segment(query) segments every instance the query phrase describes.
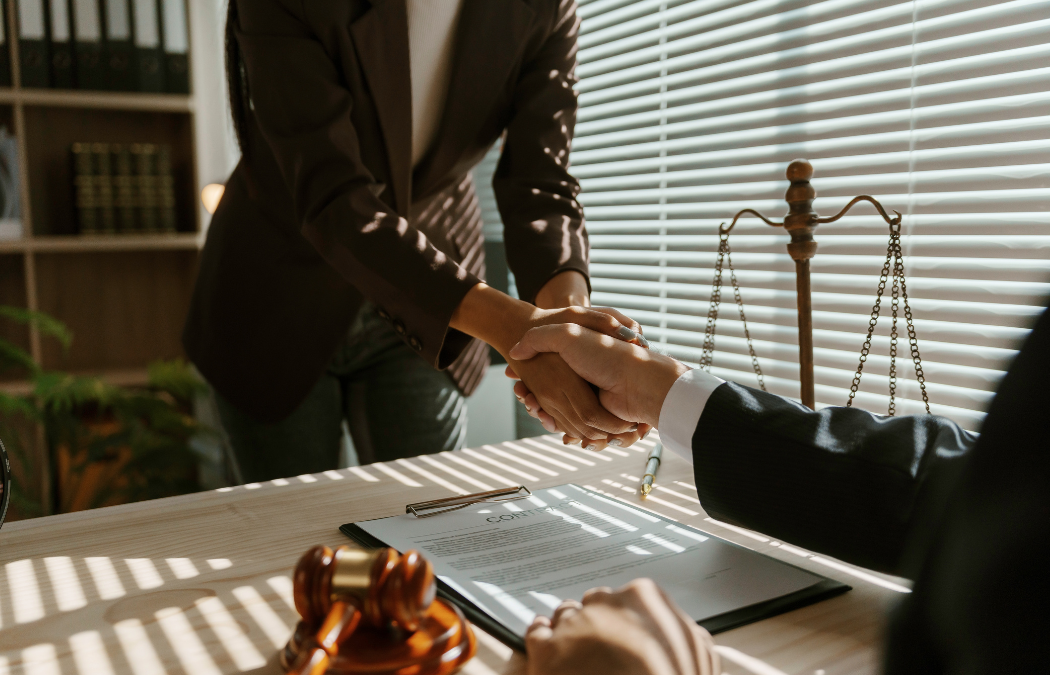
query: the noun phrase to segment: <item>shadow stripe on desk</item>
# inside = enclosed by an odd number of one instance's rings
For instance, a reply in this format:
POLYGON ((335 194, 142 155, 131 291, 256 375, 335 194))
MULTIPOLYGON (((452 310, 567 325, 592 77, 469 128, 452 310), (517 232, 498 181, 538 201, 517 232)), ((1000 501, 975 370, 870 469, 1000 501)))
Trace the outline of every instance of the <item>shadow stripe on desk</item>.
POLYGON ((172 672, 163 664, 177 662, 183 672, 206 675, 263 668, 289 637, 297 619, 291 594, 291 579, 284 575, 268 578, 265 585, 241 585, 217 592, 187 587, 184 582, 206 581, 233 566, 229 559, 151 558, 112 559, 103 557, 74 558, 59 556, 11 561, 2 568, 6 579, 0 612, 0 672, 29 675, 57 675, 71 672, 69 661, 80 675, 113 675, 121 672, 148 675, 172 672), (86 616, 104 611, 104 621, 94 622, 98 630, 63 630, 69 622, 86 622, 86 616), (54 621, 55 614, 68 616, 68 620, 54 621), (48 625, 40 626, 44 618, 52 618, 48 625))
MULTIPOLYGON (((576 445, 564 445, 559 434, 486 445, 453 453, 447 452, 367 465, 273 480, 266 482, 219 488, 217 492, 224 493, 348 479, 379 483, 388 477, 408 487, 421 487, 436 485, 456 494, 495 489, 493 481, 504 486, 516 486, 523 480, 535 482, 541 480, 535 474, 553 477, 571 474, 583 468, 591 469, 615 463, 622 463, 637 471, 638 457, 624 449, 608 448, 600 452, 586 450, 576 445), (481 467, 482 462, 494 468, 481 467)), ((655 445, 651 438, 638 442, 634 448, 637 453, 646 453, 655 445)))

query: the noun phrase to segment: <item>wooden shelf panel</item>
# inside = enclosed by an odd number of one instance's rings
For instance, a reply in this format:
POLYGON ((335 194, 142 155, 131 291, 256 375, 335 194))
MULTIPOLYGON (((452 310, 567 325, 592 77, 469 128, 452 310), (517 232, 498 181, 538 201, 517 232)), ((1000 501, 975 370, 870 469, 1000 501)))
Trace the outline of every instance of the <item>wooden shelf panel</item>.
MULTIPOLYGON (((24 262, 22 256, 12 255, 0 255, 0 305, 19 307, 26 307, 28 303, 24 262)), ((0 318, 0 339, 5 340, 31 354, 30 332, 28 327, 5 318, 0 318)), ((18 371, 4 372, 3 377, 14 378, 24 377, 26 373, 20 369, 18 371)))
POLYGON ((49 369, 80 371, 105 371, 144 368, 154 360, 183 356, 181 334, 189 306, 196 272, 198 255, 196 251, 153 251, 45 253, 35 256, 39 309, 63 321, 73 333, 73 343, 67 354, 51 339, 42 342, 42 365, 49 369))
MULTIPOLYGON (((148 382, 148 369, 114 369, 101 371, 78 371, 71 374, 82 376, 94 376, 99 377, 108 384, 123 387, 144 387, 148 382)), ((10 395, 22 396, 32 393, 33 389, 32 381, 24 380, 16 380, 14 381, 0 381, 0 392, 10 395)))
POLYGON ((199 250, 203 244, 202 236, 194 233, 186 234, 99 235, 85 236, 76 235, 56 236, 37 236, 14 240, 0 240, 0 253, 34 252, 47 253, 110 252, 127 251, 176 250, 199 250))
POLYGON ((0 88, 0 104, 15 104, 96 109, 110 109, 191 113, 194 109, 194 102, 192 96, 176 94, 68 90, 0 88))

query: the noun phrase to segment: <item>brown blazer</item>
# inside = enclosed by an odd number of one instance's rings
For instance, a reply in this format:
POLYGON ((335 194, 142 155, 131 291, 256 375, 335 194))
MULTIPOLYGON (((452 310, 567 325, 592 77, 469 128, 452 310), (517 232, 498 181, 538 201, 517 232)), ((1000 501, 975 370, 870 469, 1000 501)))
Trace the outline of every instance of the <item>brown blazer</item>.
POLYGON ((184 336, 186 352, 212 385, 229 401, 264 423, 290 415, 320 377, 366 297, 414 349, 437 368, 447 368, 464 394, 474 391, 488 362, 486 346, 449 327, 450 318, 466 292, 485 275, 480 214, 470 170, 505 131, 503 151, 493 183, 504 224, 508 262, 522 299, 532 300, 546 281, 565 269, 587 274, 588 246, 577 182, 566 170, 577 105, 574 90, 578 21, 573 0, 464 0, 446 107, 434 148, 413 172, 411 165, 411 98, 405 0, 240 0, 237 36, 251 99, 246 153, 231 176, 208 233, 184 336))

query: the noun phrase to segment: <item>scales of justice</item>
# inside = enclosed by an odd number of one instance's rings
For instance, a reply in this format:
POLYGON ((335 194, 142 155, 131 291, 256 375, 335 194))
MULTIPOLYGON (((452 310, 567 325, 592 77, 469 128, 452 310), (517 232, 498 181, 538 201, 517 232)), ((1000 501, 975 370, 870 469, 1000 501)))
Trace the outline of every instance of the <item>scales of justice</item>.
POLYGON ((812 305, 810 278, 810 261, 818 251, 814 233, 818 225, 838 221, 856 204, 863 201, 870 202, 889 226, 889 242, 866 335, 846 406, 850 407, 858 390, 864 366, 867 361, 873 335, 880 313, 886 285, 890 283, 891 326, 890 335, 889 400, 888 415, 894 416, 897 378, 898 320, 902 310, 905 323, 910 354, 927 414, 930 408, 911 309, 909 305, 900 240, 902 216, 898 211, 892 218, 877 200, 867 195, 856 196, 834 216, 820 217, 811 207, 817 194, 810 181, 813 175, 813 166, 806 159, 797 159, 789 164, 786 174, 790 184, 785 196, 789 211, 780 223, 772 221, 753 209, 744 209, 736 214, 729 225, 722 223, 719 228, 719 246, 700 364, 701 368, 710 371, 714 351, 715 329, 721 300, 723 265, 728 264, 733 291, 753 367, 761 390, 766 391, 764 380, 747 326, 743 303, 732 262, 729 241, 730 232, 742 216, 751 215, 774 227, 783 227, 791 237, 786 249, 795 263, 797 295, 800 397, 802 403, 812 409, 815 405, 812 305))

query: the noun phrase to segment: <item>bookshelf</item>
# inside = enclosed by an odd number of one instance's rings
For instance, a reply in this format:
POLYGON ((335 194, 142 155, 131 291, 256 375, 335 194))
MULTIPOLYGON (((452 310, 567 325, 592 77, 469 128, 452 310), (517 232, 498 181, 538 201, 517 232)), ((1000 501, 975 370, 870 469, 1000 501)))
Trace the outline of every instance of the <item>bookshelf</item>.
MULTIPOLYGON (((74 373, 96 375, 113 384, 132 386, 145 384, 149 362, 182 356, 181 337, 209 217, 198 198, 204 185, 225 180, 235 159, 224 99, 222 67, 222 0, 195 0, 189 4, 191 95, 22 88, 17 30, 10 30, 5 46, 10 55, 12 86, 0 88, 0 122, 14 135, 18 148, 22 238, 0 240, 0 303, 47 312, 68 324, 75 337, 68 354, 30 329, 0 323, 0 337, 27 349, 42 366, 74 373), (76 141, 115 143, 152 143, 170 146, 176 195, 177 233, 168 234, 123 234, 86 236, 77 234, 70 147, 76 141)), ((45 502, 49 497, 52 478, 45 444, 39 434, 34 460, 45 502)), ((29 393, 29 382, 17 374, 0 380, 0 391, 15 394, 29 393)), ((9 27, 17 27, 15 1, 5 2, 9 27)))

